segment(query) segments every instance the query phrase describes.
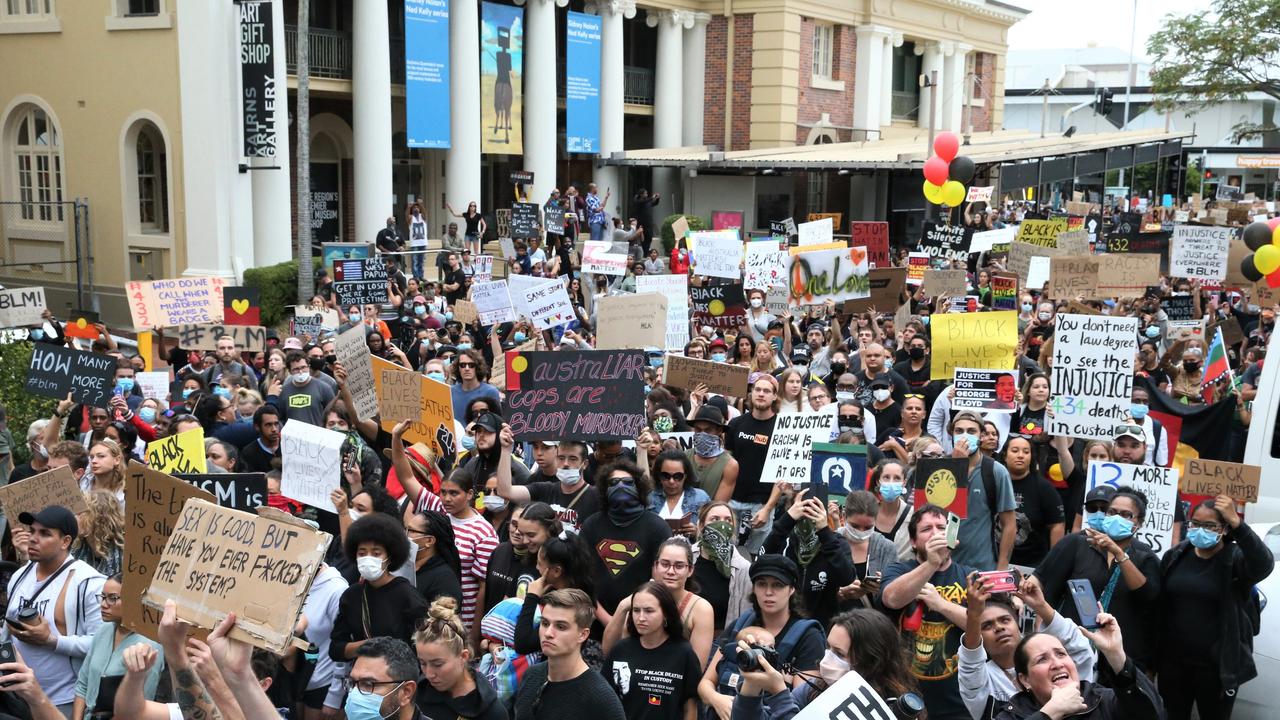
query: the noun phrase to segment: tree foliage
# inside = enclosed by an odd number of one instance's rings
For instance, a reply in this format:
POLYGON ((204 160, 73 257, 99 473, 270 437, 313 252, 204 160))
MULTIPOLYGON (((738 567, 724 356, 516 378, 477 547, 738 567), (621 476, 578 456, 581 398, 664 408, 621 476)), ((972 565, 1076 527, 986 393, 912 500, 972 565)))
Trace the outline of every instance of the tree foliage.
MULTIPOLYGON (((56 403, 51 399, 30 394, 25 389, 26 374, 30 363, 33 345, 28 341, 0 343, 0 393, 7 411, 8 426, 15 439, 14 465, 29 461, 29 451, 25 440, 28 427, 35 420, 49 417, 56 403)), ((1 482, 8 481, 5 477, 1 482)))
MULTIPOLYGON (((1194 111, 1233 101, 1243 101, 1249 92, 1260 92, 1280 101, 1280 0, 1213 0, 1208 9, 1181 16, 1167 15, 1160 30, 1148 38, 1147 51, 1154 60, 1151 76, 1153 93, 1157 96, 1156 107, 1161 110, 1178 109, 1194 111)), ((1245 120, 1232 127, 1234 141, 1254 138, 1277 129, 1274 124, 1245 120)))

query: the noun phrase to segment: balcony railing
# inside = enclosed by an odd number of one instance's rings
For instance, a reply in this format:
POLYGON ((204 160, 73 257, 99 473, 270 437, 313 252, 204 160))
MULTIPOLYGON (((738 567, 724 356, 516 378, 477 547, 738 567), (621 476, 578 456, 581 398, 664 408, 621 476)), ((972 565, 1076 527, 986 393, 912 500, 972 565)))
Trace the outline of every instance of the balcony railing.
MULTIPOLYGON (((329 30, 311 29, 309 35, 310 75, 314 78, 341 79, 350 79, 352 75, 351 38, 349 33, 329 30)), ((287 25, 285 29, 287 71, 290 75, 296 75, 297 59, 296 49, 297 33, 297 26, 287 25)))
POLYGON ((651 106, 654 102, 654 71, 647 68, 628 66, 624 68, 624 102, 630 104, 647 105, 651 106))
POLYGON ((895 120, 917 120, 918 116, 919 100, 919 94, 916 92, 903 92, 895 91, 892 94, 891 111, 891 117, 895 120))

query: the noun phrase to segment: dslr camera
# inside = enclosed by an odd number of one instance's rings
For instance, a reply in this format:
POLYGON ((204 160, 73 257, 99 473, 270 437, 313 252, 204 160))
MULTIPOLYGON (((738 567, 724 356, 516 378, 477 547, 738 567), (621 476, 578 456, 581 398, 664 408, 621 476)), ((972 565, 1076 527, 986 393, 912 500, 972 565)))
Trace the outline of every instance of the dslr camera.
POLYGON ((780 671, 778 654, 775 648, 753 643, 746 649, 739 648, 736 652, 736 657, 739 668, 745 671, 757 671, 762 670, 761 659, 766 660, 770 666, 780 671))

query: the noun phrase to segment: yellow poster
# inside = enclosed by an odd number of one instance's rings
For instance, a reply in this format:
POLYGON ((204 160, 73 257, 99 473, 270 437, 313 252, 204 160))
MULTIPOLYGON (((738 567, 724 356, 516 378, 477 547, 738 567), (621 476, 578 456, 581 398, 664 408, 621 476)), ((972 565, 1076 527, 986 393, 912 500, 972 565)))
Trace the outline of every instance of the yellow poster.
POLYGON ((931 326, 932 343, 931 380, 952 380, 956 368, 1013 370, 1018 337, 1016 311, 969 313, 941 313, 932 315, 931 326))
POLYGON ((151 442, 146 447, 147 462, 150 468, 168 474, 203 474, 207 472, 207 467, 204 443, 204 433, 202 428, 197 428, 151 442))
POLYGON ((456 449, 456 442, 451 392, 448 385, 441 383, 377 357, 372 357, 374 383, 379 402, 382 426, 389 434, 401 420, 408 419, 413 421, 403 437, 407 444, 422 442, 426 444, 440 457, 452 456, 456 449), (405 390, 401 382, 414 376, 418 379, 416 392, 405 390), (388 416, 388 412, 404 415, 415 402, 418 410, 409 418, 388 416), (402 397, 392 398, 394 385, 394 394, 402 397))

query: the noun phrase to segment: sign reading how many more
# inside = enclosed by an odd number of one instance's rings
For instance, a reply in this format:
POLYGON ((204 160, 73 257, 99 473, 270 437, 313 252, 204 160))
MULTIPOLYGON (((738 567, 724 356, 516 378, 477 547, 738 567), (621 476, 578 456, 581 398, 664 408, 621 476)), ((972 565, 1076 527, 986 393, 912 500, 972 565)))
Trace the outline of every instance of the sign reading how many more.
POLYGON ((646 425, 644 382, 647 365, 645 354, 640 350, 597 350, 591 351, 527 352, 508 352, 506 356, 506 381, 507 401, 503 408, 516 440, 562 439, 568 437, 587 441, 610 440, 633 440, 646 425))
POLYGON ((1230 246, 1234 230, 1228 227, 1185 225, 1175 225, 1172 235, 1169 276, 1219 282, 1226 279, 1230 246))
POLYGON ((130 282, 127 286, 127 296, 134 329, 142 330, 191 324, 221 323, 223 319, 224 305, 223 293, 224 279, 216 277, 186 277, 144 282, 130 282))
POLYGON ((1083 439, 1113 439, 1116 425, 1129 414, 1137 341, 1138 319, 1129 317, 1096 316, 1060 313, 1057 317, 1051 384, 1054 394, 1050 406, 1053 412, 1049 420, 1048 434, 1083 439))
POLYGON ((70 393, 73 400, 80 403, 109 409, 115 380, 116 360, 110 356, 65 348, 41 342, 33 344, 31 360, 27 372, 24 388, 27 394, 63 400, 70 393))
POLYGON ((39 325, 43 323, 42 315, 47 307, 44 288, 39 287, 0 289, 0 328, 39 325))
POLYGON ((1147 499, 1146 515, 1140 528, 1134 534, 1134 538, 1147 544, 1160 557, 1173 545, 1173 527, 1178 499, 1179 474, 1178 469, 1147 465, 1135 465, 1122 463, 1090 461, 1088 471, 1088 477, 1085 493, 1101 485, 1108 485, 1114 489, 1123 486, 1128 486, 1144 493, 1147 499))
POLYGON ((343 260, 334 262, 334 279, 333 286, 339 304, 344 308, 354 305, 377 304, 384 304, 388 302, 388 277, 386 268, 381 257, 367 259, 343 260))

